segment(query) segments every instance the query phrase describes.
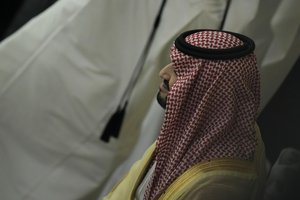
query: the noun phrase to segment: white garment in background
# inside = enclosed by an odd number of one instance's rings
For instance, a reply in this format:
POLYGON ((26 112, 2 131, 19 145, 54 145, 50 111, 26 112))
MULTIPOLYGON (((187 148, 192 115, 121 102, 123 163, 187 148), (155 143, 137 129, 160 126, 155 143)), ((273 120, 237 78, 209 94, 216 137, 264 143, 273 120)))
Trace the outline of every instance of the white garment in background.
MULTIPOLYGON (((119 140, 111 138, 110 143, 105 143, 99 140, 102 131, 110 116, 116 109, 140 52, 147 38, 148 31, 159 5, 137 1, 120 1, 116 4, 110 1, 84 0, 60 0, 46 11, 32 20, 21 29, 1 43, 0 48, 0 162, 0 192, 2 200, 54 200, 68 200, 96 198, 108 176, 127 153, 136 139, 136 134, 132 133, 131 140, 123 144, 129 147, 124 151, 119 150, 119 140), (135 15, 139 16, 134 21, 135 15), (118 155, 120 151, 123 155, 118 155)), ((143 118, 137 113, 137 117, 143 118)))

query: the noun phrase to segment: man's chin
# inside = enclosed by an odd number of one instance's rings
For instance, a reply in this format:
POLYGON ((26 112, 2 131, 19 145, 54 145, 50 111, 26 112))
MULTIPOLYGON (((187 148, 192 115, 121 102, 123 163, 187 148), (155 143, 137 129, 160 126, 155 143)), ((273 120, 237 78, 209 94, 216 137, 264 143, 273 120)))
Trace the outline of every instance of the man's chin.
POLYGON ((160 92, 158 92, 157 97, 157 101, 162 108, 165 109, 166 109, 166 96, 165 98, 161 96, 160 92))

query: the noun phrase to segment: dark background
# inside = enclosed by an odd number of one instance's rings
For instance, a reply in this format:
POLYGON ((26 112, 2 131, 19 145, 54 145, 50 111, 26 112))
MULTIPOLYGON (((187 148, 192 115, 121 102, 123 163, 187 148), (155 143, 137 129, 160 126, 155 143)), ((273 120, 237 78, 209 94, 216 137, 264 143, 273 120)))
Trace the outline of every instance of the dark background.
POLYGON ((300 90, 299 92, 300 84, 300 61, 299 57, 297 61, 279 89, 272 98, 260 115, 258 119, 258 124, 260 127, 263 139, 265 143, 267 156, 271 163, 274 163, 280 152, 284 148, 289 147, 293 147, 300 150, 300 90))

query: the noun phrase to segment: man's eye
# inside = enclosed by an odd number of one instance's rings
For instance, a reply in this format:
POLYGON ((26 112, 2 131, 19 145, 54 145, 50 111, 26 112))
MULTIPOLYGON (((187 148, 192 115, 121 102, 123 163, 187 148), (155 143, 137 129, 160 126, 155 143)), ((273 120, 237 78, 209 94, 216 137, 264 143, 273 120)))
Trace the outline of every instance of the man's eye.
POLYGON ((169 88, 169 81, 167 80, 162 81, 164 82, 164 84, 167 88, 168 90, 169 88))

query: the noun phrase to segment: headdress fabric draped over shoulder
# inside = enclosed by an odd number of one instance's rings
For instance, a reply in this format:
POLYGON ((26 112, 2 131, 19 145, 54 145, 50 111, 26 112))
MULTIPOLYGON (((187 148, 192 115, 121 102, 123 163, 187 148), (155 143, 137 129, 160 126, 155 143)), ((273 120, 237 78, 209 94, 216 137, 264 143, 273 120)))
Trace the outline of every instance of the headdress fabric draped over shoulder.
POLYGON ((260 79, 254 51, 254 42, 249 38, 243 35, 226 31, 208 30, 192 30, 181 34, 175 41, 170 50, 170 57, 175 69, 177 80, 168 93, 165 117, 157 143, 155 153, 156 168, 149 184, 144 199, 157 199, 168 186, 179 176, 190 167, 200 162, 220 158, 229 158, 243 160, 252 160, 257 142, 254 127, 260 100, 260 79))

